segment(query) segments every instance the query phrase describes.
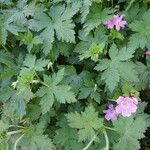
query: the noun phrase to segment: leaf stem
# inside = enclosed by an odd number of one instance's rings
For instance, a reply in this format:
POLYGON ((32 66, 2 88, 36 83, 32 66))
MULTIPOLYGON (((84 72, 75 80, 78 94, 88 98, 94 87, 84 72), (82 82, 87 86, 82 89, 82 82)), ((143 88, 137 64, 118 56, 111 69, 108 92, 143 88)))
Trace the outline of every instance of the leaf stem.
POLYGON ((136 0, 131 0, 126 9, 126 11, 128 11, 134 2, 136 0))
POLYGON ((22 134, 16 141, 14 145, 14 150, 17 150, 17 145, 21 139, 22 139, 25 134, 22 134))
POLYGON ((112 8, 114 4, 113 5, 113 0, 111 0, 112 8))
POLYGON ((88 144, 87 143, 86 147, 85 147, 81 150, 87 150, 91 145, 96 138, 98 134, 95 134, 88 144))
POLYGON ((106 130, 107 129, 114 131, 118 131, 115 129, 110 127, 104 126, 106 130))
POLYGON ((108 136, 106 131, 105 129, 103 133, 105 138, 106 144, 105 150, 109 150, 109 141, 108 136))
POLYGON ((6 47, 5 45, 1 44, 3 48, 6 52, 10 52, 9 51, 6 47))
POLYGON ((110 99, 107 100, 111 101, 116 102, 116 100, 110 99))
POLYGON ((20 133, 24 130, 17 130, 15 131, 7 132, 7 135, 11 135, 20 133))
POLYGON ((37 71, 33 71, 35 72, 35 75, 38 79, 40 83, 47 87, 49 87, 49 85, 48 85, 42 81, 36 72, 37 71))
POLYGON ((9 125, 9 128, 14 127, 23 128, 21 129, 26 129, 26 127, 21 126, 17 125, 19 126, 13 125, 9 125))
POLYGON ((50 86, 45 83, 41 81, 40 83, 47 87, 48 87, 50 86))

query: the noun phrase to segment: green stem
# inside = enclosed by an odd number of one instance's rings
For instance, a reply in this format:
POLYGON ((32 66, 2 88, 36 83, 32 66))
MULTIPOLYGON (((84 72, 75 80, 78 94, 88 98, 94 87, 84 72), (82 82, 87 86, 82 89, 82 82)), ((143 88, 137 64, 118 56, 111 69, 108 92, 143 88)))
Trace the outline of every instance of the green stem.
POLYGON ((26 129, 26 127, 21 126, 17 125, 19 126, 12 125, 9 125, 9 128, 14 127, 23 128, 21 129, 26 129))
POLYGON ((16 141, 14 145, 14 150, 17 150, 17 146, 19 142, 23 137, 25 134, 22 134, 16 141))
POLYGON ((107 4, 109 8, 110 0, 107 0, 107 4))
POLYGON ((113 0, 111 0, 112 8, 113 6, 113 0))
POLYGON ((115 129, 110 127, 104 126, 106 130, 107 129, 114 131, 118 131, 115 129))
POLYGON ((106 144, 105 150, 109 150, 109 141, 108 136, 106 131, 103 132, 105 138, 106 144))
POLYGON ((40 83, 47 87, 49 87, 49 85, 48 85, 41 80, 36 72, 37 71, 34 71, 35 75, 38 79, 40 83))
POLYGON ((45 84, 47 83, 41 82, 40 83, 47 87, 49 87, 49 85, 45 84))
POLYGON ((11 135, 21 133, 22 131, 23 130, 19 130, 15 131, 7 132, 7 135, 11 135))
POLYGON ((134 2, 136 0, 131 0, 126 9, 126 11, 128 11, 134 2))
POLYGON ((88 144, 87 143, 86 147, 85 147, 81 150, 87 150, 89 148, 96 138, 98 134, 95 134, 88 144))
POLYGON ((20 126, 18 125, 17 127, 19 128, 26 129, 26 127, 20 126))
POLYGON ((54 69, 52 65, 51 66, 52 73, 54 73, 54 69))
POLYGON ((107 100, 111 101, 116 102, 116 100, 110 99, 107 100))
POLYGON ((3 49, 7 52, 9 52, 9 51, 6 47, 6 46, 2 44, 3 49))

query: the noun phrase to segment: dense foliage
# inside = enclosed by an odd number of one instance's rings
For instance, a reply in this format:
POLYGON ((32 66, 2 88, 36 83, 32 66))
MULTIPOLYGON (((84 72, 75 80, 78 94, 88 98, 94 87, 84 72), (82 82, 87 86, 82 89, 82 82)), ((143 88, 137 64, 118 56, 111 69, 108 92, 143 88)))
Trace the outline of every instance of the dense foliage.
POLYGON ((116 150, 135 150, 140 149, 140 144, 139 139, 143 138, 150 121, 148 114, 143 112, 147 104, 145 99, 140 96, 140 92, 150 88, 150 55, 144 55, 144 52, 150 50, 150 7, 149 0, 50 0, 0 0, 0 103, 0 149, 5 150, 101 150, 99 149, 107 150, 111 149, 116 150), (130 106, 126 111, 125 106, 129 104, 130 106))

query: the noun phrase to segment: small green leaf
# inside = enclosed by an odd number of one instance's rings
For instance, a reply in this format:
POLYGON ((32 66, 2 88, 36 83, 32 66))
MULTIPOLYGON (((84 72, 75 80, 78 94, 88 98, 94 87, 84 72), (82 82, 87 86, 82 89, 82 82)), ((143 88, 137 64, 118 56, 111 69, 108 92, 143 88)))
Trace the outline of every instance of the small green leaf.
POLYGON ((105 46, 105 44, 101 43, 103 44, 98 44, 92 43, 92 44, 89 49, 89 50, 84 52, 83 54, 79 56, 81 61, 82 59, 83 61, 83 59, 91 57, 91 58, 93 61, 97 61, 99 57, 100 53, 101 55, 105 46))
POLYGON ((127 117, 120 117, 117 121, 113 122, 113 124, 115 128, 119 134, 119 138, 114 145, 114 149, 119 150, 121 146, 123 150, 131 149, 139 149, 140 147, 140 145, 138 139, 143 138, 144 136, 143 131, 144 133, 148 126, 148 116, 145 114, 140 115, 139 117, 138 113, 136 116, 135 114, 135 118, 131 116, 132 117, 125 118, 127 117))
POLYGON ((121 50, 118 50, 117 46, 114 44, 110 47, 109 54, 109 55, 111 59, 104 59, 100 60, 100 63, 94 68, 99 71, 103 71, 101 78, 101 80, 104 80, 108 89, 111 91, 109 92, 113 92, 118 85, 118 84, 121 80, 122 82, 126 81, 130 83, 135 83, 139 81, 137 71, 135 70, 136 66, 133 62, 129 61, 129 59, 133 57, 134 50, 133 49, 129 49, 125 47, 121 48, 121 50))
POLYGON ((79 129, 78 133, 79 137, 79 141, 91 140, 92 138, 96 133, 95 131, 100 129, 103 125, 103 119, 99 118, 98 117, 98 113, 94 111, 96 110, 94 108, 92 105, 88 105, 90 106, 86 107, 84 112, 81 112, 81 114, 76 112, 74 113, 69 113, 66 115, 69 123, 69 126, 73 128, 79 129))
POLYGON ((75 94, 69 89, 71 89, 70 86, 61 84, 59 83, 62 81, 64 73, 64 69, 60 69, 57 74, 53 74, 53 77, 44 75, 44 86, 40 87, 38 91, 37 90, 36 95, 40 97, 41 99, 40 103, 42 110, 43 114, 44 114, 49 111, 53 104, 55 99, 59 102, 61 103, 65 103, 67 102, 69 103, 76 102, 75 94))

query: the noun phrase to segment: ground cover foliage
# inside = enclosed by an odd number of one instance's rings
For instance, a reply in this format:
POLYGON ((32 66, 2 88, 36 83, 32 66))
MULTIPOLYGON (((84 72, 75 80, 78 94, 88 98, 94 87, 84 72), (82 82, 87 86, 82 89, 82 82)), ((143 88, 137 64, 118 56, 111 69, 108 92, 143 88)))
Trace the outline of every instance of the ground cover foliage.
MULTIPOLYGON (((138 150, 141 146, 139 140, 145 137, 145 132, 149 125, 150 120, 148 114, 144 112, 148 100, 144 96, 140 96, 141 91, 150 89, 150 55, 145 55, 144 52, 150 50, 150 0, 46 0, 0 0, 0 150, 101 150, 138 150), (128 108, 127 112, 124 112, 125 103, 121 108, 120 113, 116 114, 115 109, 111 106, 116 106, 120 108, 119 97, 123 101, 134 99, 136 104, 133 101, 134 110, 128 108), (115 116, 110 116, 112 112, 115 116), (107 117, 105 113, 109 113, 107 117)), ((146 146, 142 149, 149 149, 146 146)))

